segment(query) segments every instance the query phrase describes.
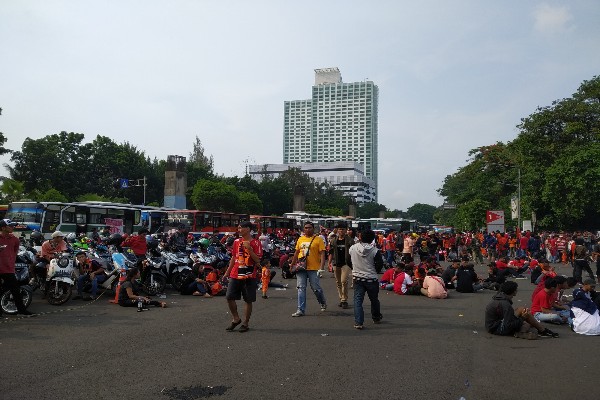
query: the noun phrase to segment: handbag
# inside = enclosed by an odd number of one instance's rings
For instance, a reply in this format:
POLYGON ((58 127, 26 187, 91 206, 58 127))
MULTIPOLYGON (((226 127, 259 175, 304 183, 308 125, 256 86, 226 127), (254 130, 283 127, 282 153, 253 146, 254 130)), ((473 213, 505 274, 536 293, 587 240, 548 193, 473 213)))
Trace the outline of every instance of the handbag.
POLYGON ((308 248, 306 255, 301 259, 298 259, 296 263, 290 266, 290 270, 292 273, 296 273, 300 271, 306 271, 307 265, 307 260, 310 250, 310 248, 316 236, 315 234, 310 242, 308 248))

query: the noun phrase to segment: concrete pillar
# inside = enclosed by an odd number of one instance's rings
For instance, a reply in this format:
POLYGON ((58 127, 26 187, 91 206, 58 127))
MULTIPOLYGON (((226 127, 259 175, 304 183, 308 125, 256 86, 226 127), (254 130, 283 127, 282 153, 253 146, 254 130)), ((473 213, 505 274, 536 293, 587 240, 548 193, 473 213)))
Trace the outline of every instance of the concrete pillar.
POLYGON ((186 209, 187 176, 186 167, 186 158, 181 156, 169 155, 167 159, 167 165, 165 171, 164 205, 163 206, 181 209, 186 209))

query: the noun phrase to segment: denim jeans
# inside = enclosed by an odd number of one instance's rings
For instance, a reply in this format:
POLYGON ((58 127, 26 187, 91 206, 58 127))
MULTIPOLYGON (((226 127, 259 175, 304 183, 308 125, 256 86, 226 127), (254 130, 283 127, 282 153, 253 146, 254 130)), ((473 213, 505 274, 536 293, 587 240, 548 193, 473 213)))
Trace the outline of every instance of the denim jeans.
POLYGON ((199 283, 195 281, 188 285, 188 292, 191 291, 192 293, 196 291, 200 292, 203 295, 207 293, 207 290, 203 283, 199 283))
POLYGON ((556 314, 552 313, 553 314, 547 313, 537 312, 533 315, 535 319, 540 322, 545 322, 557 324, 562 324, 564 323, 561 316, 567 317, 569 323, 571 319, 568 311, 562 310, 557 312, 556 314))
MULTIPOLYGON (((91 281, 92 285, 91 296, 95 297, 97 292, 98 284, 102 283, 106 280, 107 276, 105 274, 101 274, 95 276, 91 281)), ((78 295, 82 295, 83 288, 86 281, 89 280, 89 275, 85 274, 80 276, 77 281, 77 289, 78 295)))
POLYGON ((386 259, 387 263, 391 266, 394 261, 395 251, 393 250, 387 250, 386 253, 386 259))
POLYGON ((380 303, 378 298, 379 288, 379 282, 367 282, 354 280, 354 316, 356 325, 363 325, 364 321, 364 316, 363 303, 366 291, 371 303, 371 315, 373 320, 381 320, 380 303))
POLYGON ((320 305, 325 305, 326 301, 323 290, 321 288, 317 270, 308 270, 304 271, 299 271, 296 273, 298 294, 298 305, 297 309, 303 313, 305 313, 306 309, 306 294, 307 280, 309 281, 311 289, 313 290, 320 305))

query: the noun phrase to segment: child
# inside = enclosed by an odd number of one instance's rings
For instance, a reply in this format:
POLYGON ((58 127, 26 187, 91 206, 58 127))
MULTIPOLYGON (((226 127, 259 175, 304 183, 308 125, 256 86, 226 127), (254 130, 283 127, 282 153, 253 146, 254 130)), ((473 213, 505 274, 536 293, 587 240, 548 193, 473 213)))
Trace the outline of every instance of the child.
POLYGON ((267 292, 271 276, 270 267, 270 261, 267 257, 261 261, 262 270, 261 273, 262 296, 263 299, 268 299, 267 292))

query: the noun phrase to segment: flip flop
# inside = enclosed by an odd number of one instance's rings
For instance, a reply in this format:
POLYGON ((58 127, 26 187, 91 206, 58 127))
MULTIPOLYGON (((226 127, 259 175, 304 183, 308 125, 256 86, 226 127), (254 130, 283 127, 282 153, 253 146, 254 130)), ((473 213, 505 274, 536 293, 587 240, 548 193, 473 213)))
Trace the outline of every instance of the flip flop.
POLYGON ((250 328, 246 325, 241 325, 239 329, 239 331, 240 333, 247 332, 250 328))
POLYGON ((242 322, 241 319, 237 322, 231 322, 229 326, 225 329, 230 332, 232 331, 242 322))

